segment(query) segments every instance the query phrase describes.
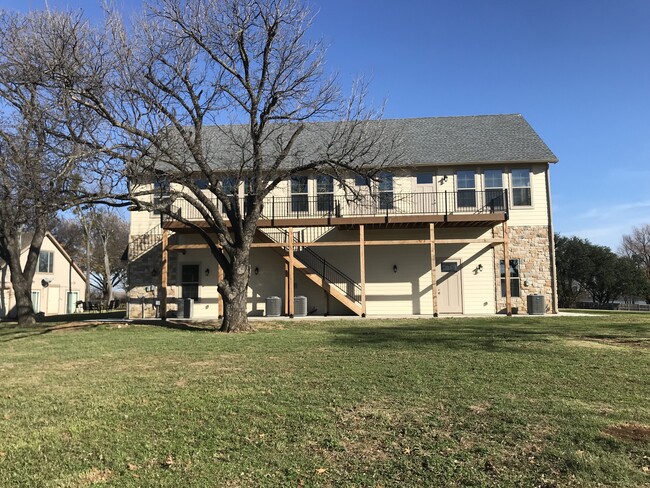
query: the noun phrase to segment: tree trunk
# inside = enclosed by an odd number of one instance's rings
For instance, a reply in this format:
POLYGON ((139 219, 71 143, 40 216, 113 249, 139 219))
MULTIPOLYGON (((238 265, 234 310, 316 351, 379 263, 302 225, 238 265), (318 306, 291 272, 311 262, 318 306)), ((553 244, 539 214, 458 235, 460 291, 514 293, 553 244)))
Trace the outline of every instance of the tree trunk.
POLYGON ((31 298, 31 284, 26 282, 22 278, 21 276, 15 276, 12 272, 11 279, 14 292, 16 303, 17 320, 19 326, 33 326, 36 322, 36 314, 34 310, 31 298))
POLYGON ((108 242, 107 238, 102 237, 104 260, 105 282, 105 289, 106 293, 105 300, 107 303, 113 300, 113 289, 111 275, 111 268, 108 250, 107 248, 108 242))
POLYGON ((226 292, 221 295, 224 307, 224 314, 221 326, 220 331, 225 332, 246 332, 251 330, 248 320, 247 311, 247 292, 249 280, 249 255, 250 249, 240 249, 233 257, 231 264, 230 270, 225 270, 228 284, 226 292))

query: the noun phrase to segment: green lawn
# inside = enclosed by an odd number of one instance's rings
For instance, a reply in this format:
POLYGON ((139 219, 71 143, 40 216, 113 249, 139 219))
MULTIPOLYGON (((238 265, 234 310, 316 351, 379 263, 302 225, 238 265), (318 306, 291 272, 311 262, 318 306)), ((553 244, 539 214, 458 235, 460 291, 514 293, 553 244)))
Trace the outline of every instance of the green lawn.
POLYGON ((27 331, 0 325, 0 486, 167 486, 171 487, 328 486, 650 486, 650 315, 610 314, 603 317, 564 317, 315 322, 297 321, 258 326, 257 333, 234 335, 146 326, 93 326, 52 330, 51 324, 27 331))

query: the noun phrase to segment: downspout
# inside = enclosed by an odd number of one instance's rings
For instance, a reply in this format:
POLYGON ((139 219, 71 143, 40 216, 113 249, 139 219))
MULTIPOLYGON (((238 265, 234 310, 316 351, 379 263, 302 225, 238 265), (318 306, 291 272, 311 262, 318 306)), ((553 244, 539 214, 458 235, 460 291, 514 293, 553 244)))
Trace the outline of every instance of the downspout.
POLYGON ((551 264, 550 268, 551 274, 552 304, 552 313, 558 313, 557 299, 558 301, 557 292, 557 276, 556 271, 555 250, 554 231, 552 217, 552 211, 550 187, 550 163, 547 163, 546 174, 547 209, 548 215, 549 243, 549 253, 551 264))

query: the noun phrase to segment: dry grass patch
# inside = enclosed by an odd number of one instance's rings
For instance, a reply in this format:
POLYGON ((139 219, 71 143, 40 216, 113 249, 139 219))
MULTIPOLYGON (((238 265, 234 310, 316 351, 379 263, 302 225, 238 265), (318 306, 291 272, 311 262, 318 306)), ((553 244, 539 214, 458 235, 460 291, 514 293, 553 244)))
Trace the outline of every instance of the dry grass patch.
POLYGON ((629 441, 640 442, 650 442, 650 426, 632 423, 623 423, 611 426, 605 429, 605 433, 616 438, 629 441))

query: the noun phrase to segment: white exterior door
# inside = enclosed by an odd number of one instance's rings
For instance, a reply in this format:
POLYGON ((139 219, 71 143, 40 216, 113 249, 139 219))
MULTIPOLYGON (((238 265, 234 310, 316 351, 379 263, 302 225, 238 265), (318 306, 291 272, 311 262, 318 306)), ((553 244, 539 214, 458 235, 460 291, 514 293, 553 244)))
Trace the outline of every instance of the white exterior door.
POLYGON ((48 296, 46 313, 49 315, 55 315, 60 313, 59 308, 60 291, 59 287, 49 286, 47 289, 48 296))
POLYGON ((462 303, 462 285, 460 267, 460 260, 456 259, 443 259, 436 267, 437 286, 438 296, 438 309, 440 313, 457 313, 459 314, 463 312, 462 303))
POLYGON ((434 173, 431 171, 422 171, 415 174, 413 189, 413 209, 414 213, 429 214, 436 214, 436 181, 434 173))

